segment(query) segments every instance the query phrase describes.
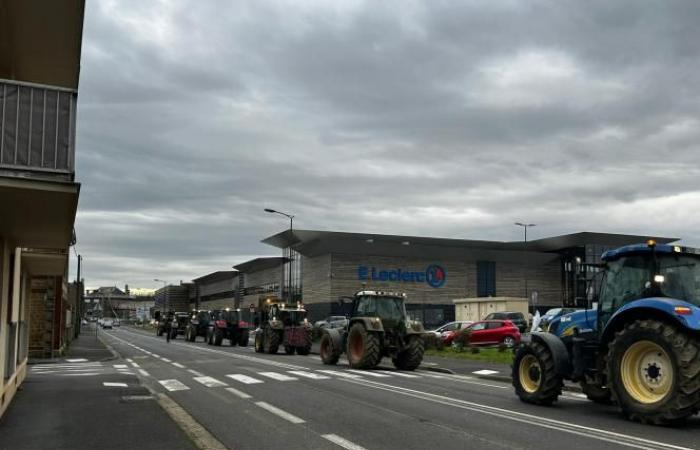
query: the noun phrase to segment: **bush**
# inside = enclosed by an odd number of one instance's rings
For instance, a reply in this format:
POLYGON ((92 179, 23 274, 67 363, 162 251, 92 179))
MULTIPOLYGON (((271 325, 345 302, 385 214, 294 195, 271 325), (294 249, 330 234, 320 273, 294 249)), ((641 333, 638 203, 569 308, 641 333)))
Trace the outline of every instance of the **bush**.
POLYGON ((461 352, 466 348, 471 348, 470 339, 471 331, 467 329, 459 331, 454 338, 452 342, 452 346, 456 351, 461 352))

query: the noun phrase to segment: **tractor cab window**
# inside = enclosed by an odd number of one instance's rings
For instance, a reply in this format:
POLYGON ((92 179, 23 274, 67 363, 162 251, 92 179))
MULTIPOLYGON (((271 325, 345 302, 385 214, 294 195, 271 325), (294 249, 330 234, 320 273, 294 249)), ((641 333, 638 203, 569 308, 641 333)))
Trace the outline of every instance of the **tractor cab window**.
POLYGON ((652 259, 644 255, 631 255, 608 263, 608 268, 602 283, 600 297, 600 313, 599 318, 603 324, 608 320, 613 313, 626 303, 654 295, 650 288, 649 282, 652 278, 653 266, 652 259))
POLYGON ((285 310, 281 312, 281 319, 285 326, 298 326, 302 324, 306 315, 306 311, 294 310, 285 310))
POLYGON ((659 258, 659 274, 664 275, 664 280, 660 285, 660 290, 662 296, 686 301, 695 305, 700 306, 700 258, 687 255, 670 254, 659 258))
POLYGON ((355 316, 377 316, 385 320, 403 320, 405 317, 405 313, 403 299, 392 297, 380 297, 368 296, 359 298, 358 301, 355 316))

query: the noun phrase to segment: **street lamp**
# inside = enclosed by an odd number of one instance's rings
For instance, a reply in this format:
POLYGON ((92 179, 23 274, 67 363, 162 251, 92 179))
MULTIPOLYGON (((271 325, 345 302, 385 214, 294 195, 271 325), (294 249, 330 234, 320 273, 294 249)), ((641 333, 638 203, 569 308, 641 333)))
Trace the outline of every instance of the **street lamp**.
POLYGON ((527 231, 528 227, 535 227, 537 224, 517 222, 513 224, 524 228, 524 242, 525 260, 526 270, 524 274, 525 280, 525 298, 527 299, 528 305, 530 305, 530 301, 528 293, 528 277, 527 273, 528 267, 527 240, 527 231))
POLYGON ((168 301, 167 288, 166 290, 167 283, 165 280, 157 279, 152 280, 156 282, 161 282, 163 283, 164 297, 164 309, 165 309, 164 313, 167 313, 169 309, 168 301))
POLYGON ((293 258, 291 244, 291 237, 293 234, 293 220, 295 216, 283 212, 268 208, 265 208, 264 211, 268 213, 277 214, 287 217, 290 221, 290 237, 288 261, 288 274, 287 297, 287 304, 293 304, 292 291, 292 270, 293 258))

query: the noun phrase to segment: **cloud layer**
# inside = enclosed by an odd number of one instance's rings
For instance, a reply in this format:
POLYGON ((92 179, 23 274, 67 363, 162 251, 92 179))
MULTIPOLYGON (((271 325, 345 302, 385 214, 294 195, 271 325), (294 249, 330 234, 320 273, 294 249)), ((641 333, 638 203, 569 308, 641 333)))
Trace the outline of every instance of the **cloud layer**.
POLYGON ((699 4, 695 2, 471 2, 274 1, 142 2, 134 0, 89 2, 86 13, 78 116, 77 177, 83 184, 76 227, 88 285, 156 286, 153 277, 175 282, 226 269, 253 256, 278 254, 258 241, 288 226, 282 217, 263 213, 265 206, 293 213, 300 228, 499 240, 518 240, 522 230, 511 224, 519 220, 537 223, 533 238, 586 230, 677 236, 690 245, 699 245, 700 106, 699 4))

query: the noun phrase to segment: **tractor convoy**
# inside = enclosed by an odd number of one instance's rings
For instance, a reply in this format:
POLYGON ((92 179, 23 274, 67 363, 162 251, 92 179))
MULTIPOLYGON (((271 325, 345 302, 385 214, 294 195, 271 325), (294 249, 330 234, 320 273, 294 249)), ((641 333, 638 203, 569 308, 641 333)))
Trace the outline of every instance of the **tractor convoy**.
MULTIPOLYGON (((516 395, 524 402, 539 405, 550 405, 556 402, 567 382, 579 384, 583 393, 594 402, 618 406, 628 419, 655 425, 675 424, 700 411, 700 250, 648 241, 644 244, 630 245, 603 253, 595 279, 600 289, 595 294, 588 288, 590 308, 565 314, 548 321, 546 329, 523 334, 521 344, 513 350, 512 381, 516 395)), ((321 330, 319 352, 323 365, 336 365, 344 353, 352 369, 374 369, 386 356, 398 370, 414 371, 422 362, 427 334, 420 322, 409 319, 405 308, 406 294, 394 292, 363 290, 354 295, 347 321, 342 328, 325 327, 321 330)), ((251 304, 251 315, 255 313, 254 350, 259 353, 276 354, 281 346, 287 354, 309 355, 312 344, 312 329, 302 304, 291 305, 275 299, 261 299, 256 308, 251 304)), ((157 324, 157 335, 170 332, 171 339, 182 333, 190 342, 201 336, 210 345, 221 345, 225 339, 232 345, 247 346, 250 329, 238 309, 171 314, 157 324)))
POLYGON ((568 314, 553 320, 548 326, 547 332, 533 332, 526 336, 514 355, 512 378, 516 394, 524 402, 548 406, 557 400, 566 380, 578 383, 589 399, 595 402, 618 405, 627 418, 649 424, 668 425, 677 423, 700 411, 700 251, 679 246, 659 245, 650 240, 647 244, 632 245, 609 251, 602 255, 600 292, 593 298, 594 308, 568 314))

